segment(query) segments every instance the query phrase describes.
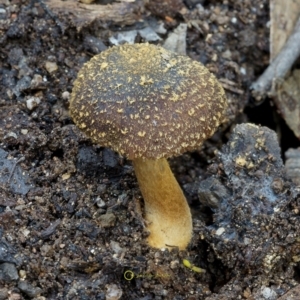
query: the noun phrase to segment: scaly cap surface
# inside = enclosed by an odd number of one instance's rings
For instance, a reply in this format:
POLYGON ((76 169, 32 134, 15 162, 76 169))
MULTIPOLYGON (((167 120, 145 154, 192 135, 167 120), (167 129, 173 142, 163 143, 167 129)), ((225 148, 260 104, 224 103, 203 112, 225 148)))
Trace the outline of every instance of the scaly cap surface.
POLYGON ((100 145, 109 147, 130 159, 143 157, 156 159, 180 154, 186 151, 192 150, 200 146, 202 142, 211 136, 224 118, 224 114, 227 104, 223 88, 214 76, 200 63, 192 60, 186 56, 179 55, 166 50, 160 47, 148 44, 139 44, 115 46, 95 56, 81 68, 75 81, 70 101, 70 112, 75 124, 96 143, 100 145))

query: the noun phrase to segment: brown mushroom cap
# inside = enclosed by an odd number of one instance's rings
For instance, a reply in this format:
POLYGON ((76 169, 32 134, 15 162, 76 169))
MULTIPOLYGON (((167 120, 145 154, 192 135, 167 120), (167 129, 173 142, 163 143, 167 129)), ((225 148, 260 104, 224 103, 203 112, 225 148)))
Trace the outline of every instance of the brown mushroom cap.
POLYGON ((160 47, 148 44, 128 44, 111 48, 94 57, 81 69, 75 82, 70 102, 70 113, 77 126, 91 138, 97 144, 109 147, 131 159, 140 158, 151 158, 156 159, 180 154, 186 151, 193 150, 213 134, 224 118, 224 114, 227 104, 223 88, 214 76, 200 63, 192 60, 186 56, 179 55, 166 50, 160 47))

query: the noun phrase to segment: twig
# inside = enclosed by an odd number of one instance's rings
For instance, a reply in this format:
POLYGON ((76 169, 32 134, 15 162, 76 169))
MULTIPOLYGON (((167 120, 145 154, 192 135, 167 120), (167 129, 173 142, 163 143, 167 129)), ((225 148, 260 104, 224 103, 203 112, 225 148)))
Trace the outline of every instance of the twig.
POLYGON ((288 72, 291 68, 293 64, 300 55, 300 16, 291 35, 288 39, 285 45, 280 52, 256 82, 253 83, 251 87, 253 96, 259 100, 267 94, 270 90, 274 81, 278 79, 283 79, 288 72))
POLYGON ((17 160, 12 168, 11 173, 10 171, 9 179, 8 177, 7 183, 10 183, 11 179, 16 168, 17 164, 25 160, 25 157, 21 157, 21 158, 17 160))

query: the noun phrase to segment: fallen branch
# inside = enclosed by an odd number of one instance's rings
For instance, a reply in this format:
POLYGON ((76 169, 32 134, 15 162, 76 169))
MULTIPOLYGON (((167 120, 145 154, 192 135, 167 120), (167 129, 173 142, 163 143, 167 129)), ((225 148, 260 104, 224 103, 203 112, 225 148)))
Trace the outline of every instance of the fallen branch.
POLYGON ((288 39, 285 45, 280 52, 256 82, 253 83, 251 87, 252 93, 255 98, 259 100, 267 94, 271 90, 273 82, 279 79, 283 79, 288 72, 291 68, 293 64, 300 55, 300 16, 291 35, 288 39))

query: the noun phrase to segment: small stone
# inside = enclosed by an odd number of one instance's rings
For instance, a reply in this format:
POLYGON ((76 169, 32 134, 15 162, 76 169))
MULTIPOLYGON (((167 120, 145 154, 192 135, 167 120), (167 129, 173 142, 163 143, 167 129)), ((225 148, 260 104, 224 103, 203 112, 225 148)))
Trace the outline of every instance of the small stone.
POLYGON ((121 298, 122 294, 122 290, 115 284, 110 284, 106 286, 107 288, 106 296, 106 300, 117 300, 121 298))
POLYGON ((225 232, 225 228, 223 227, 222 227, 218 229, 217 228, 216 235, 220 236, 221 235, 225 232))
POLYGON ((33 110, 34 108, 38 106, 38 104, 42 101, 37 97, 32 97, 26 100, 26 105, 29 110, 33 110))
POLYGON ((69 173, 64 173, 62 176, 62 180, 66 180, 70 178, 71 176, 71 174, 69 173))
POLYGON ((102 208, 104 208, 106 205, 105 201, 101 198, 99 197, 97 197, 95 202, 97 206, 97 207, 102 208))
POLYGON ((25 279, 26 277, 26 271, 24 270, 20 270, 19 273, 19 275, 21 279, 25 279))
POLYGON ((44 244, 40 249, 42 256, 47 257, 48 255, 48 257, 52 255, 54 251, 52 246, 45 244, 44 244))
POLYGON ((15 292, 11 293, 7 299, 10 300, 21 300, 22 298, 20 294, 18 293, 13 293, 15 292))
POLYGON ((14 264, 10 263, 4 263, 0 265, 0 280, 6 281, 7 282, 11 282, 19 279, 18 271, 17 270, 14 264))
POLYGON ((4 300, 8 299, 8 289, 4 288, 0 288, 0 300, 4 300))
POLYGON ((18 138, 17 134, 14 132, 8 132, 5 137, 5 138, 12 137, 16 139, 18 138))
POLYGON ((216 19, 216 20, 218 24, 219 25, 223 25, 227 23, 229 19, 227 16, 218 16, 216 19))
POLYGON ((28 132, 28 130, 26 129, 21 129, 21 133, 24 135, 26 135, 28 132))
POLYGON ((38 74, 34 74, 33 77, 32 81, 31 79, 31 84, 30 84, 32 89, 39 87, 43 82, 43 78, 42 76, 38 74))
POLYGON ((262 297, 263 295, 264 299, 274 300, 277 299, 277 293, 273 290, 271 288, 262 286, 261 289, 262 297))
POLYGON ((111 249, 115 252, 113 253, 120 254, 124 252, 124 250, 121 246, 120 248, 120 244, 118 242, 112 241, 111 240, 110 245, 111 249))
POLYGON ((228 49, 222 53, 222 57, 225 59, 231 60, 232 56, 232 54, 230 50, 228 49))
POLYGON ((101 40, 96 37, 89 35, 88 35, 84 37, 84 45, 85 49, 93 53, 93 54, 97 54, 107 49, 107 47, 101 40))
POLYGON ((66 91, 62 93, 62 98, 65 100, 69 100, 70 96, 70 93, 67 91, 66 91))
POLYGON ((41 288, 37 287, 35 287, 26 281, 19 281, 18 286, 19 289, 24 293, 31 298, 33 298, 40 294, 42 292, 41 288))
POLYGON ((46 69, 49 74, 50 72, 50 74, 56 71, 57 71, 58 67, 56 63, 54 62, 46 61, 45 66, 46 69))
POLYGON ((231 20, 232 25, 233 24, 236 24, 237 22, 237 18, 235 17, 234 16, 231 20))
POLYGON ((31 231, 26 228, 25 228, 21 230, 23 235, 25 236, 23 237, 28 237, 30 233, 30 232, 31 231))
POLYGON ((108 213, 103 215, 102 214, 99 218, 99 222, 100 221, 102 227, 106 228, 107 227, 111 227, 115 225, 116 218, 114 214, 110 213, 108 213))
POLYGON ((104 184, 99 184, 97 188, 97 193, 101 193, 99 194, 105 193, 105 192, 107 188, 108 187, 104 184))
POLYGON ((31 81, 32 80, 30 76, 24 76, 19 80, 13 89, 13 93, 18 97, 25 91, 30 89, 31 81))
POLYGON ((175 261, 171 261, 170 264, 170 268, 172 269, 176 269, 178 267, 179 263, 179 261, 177 260, 173 260, 175 261))

